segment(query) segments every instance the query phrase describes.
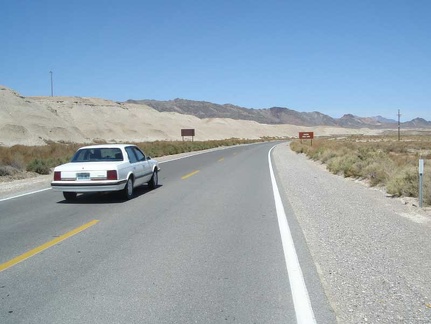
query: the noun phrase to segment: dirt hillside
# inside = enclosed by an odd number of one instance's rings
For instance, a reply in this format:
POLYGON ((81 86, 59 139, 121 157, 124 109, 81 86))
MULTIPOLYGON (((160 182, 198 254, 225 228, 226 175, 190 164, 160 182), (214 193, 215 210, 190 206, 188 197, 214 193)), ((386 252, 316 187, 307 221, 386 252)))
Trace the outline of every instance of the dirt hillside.
POLYGON ((0 85, 0 145, 11 146, 16 144, 31 145, 44 145, 47 140, 83 143, 89 143, 99 140, 104 140, 109 142, 132 141, 136 142, 162 140, 181 140, 180 132, 181 128, 192 128, 196 129, 195 141, 205 140, 233 138, 246 138, 251 139, 263 137, 292 137, 297 136, 299 131, 314 131, 316 136, 339 134, 377 134, 383 130, 357 129, 352 129, 332 127, 315 127, 311 128, 292 125, 266 125, 251 121, 216 118, 202 119, 193 116, 180 114, 172 112, 159 112, 143 104, 119 103, 107 100, 95 98, 69 97, 24 97, 15 91, 0 85))

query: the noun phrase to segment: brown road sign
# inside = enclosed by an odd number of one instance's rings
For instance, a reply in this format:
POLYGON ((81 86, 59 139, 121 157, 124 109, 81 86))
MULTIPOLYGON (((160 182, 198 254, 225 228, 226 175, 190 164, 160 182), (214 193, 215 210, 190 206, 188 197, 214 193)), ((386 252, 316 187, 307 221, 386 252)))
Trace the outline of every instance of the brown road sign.
POLYGON ((299 138, 302 139, 313 139, 314 137, 314 132, 299 132, 299 138))
POLYGON ((195 129, 181 129, 181 136, 195 136, 195 129))
POLYGON ((195 135, 195 129, 181 129, 181 135, 183 139, 184 142, 184 137, 191 137, 193 142, 193 140, 195 135))

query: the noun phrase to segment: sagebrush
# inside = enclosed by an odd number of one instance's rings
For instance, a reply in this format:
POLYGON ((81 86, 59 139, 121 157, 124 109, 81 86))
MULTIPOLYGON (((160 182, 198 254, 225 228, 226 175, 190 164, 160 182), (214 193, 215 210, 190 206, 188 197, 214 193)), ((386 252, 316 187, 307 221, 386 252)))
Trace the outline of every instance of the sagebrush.
POLYGON ((372 186, 383 186, 388 193, 397 196, 418 197, 419 185, 418 160, 425 159, 425 165, 423 193, 424 204, 431 205, 431 136, 409 136, 397 141, 397 137, 386 136, 351 136, 347 137, 316 139, 312 142, 296 140, 291 142, 290 147, 296 152, 306 154, 309 158, 324 163, 330 172, 347 177, 352 177, 366 180, 372 186))
MULTIPOLYGON (((6 147, 0 146, 0 176, 9 176, 21 171, 30 171, 42 174, 49 174, 52 168, 58 165, 68 162, 79 148, 87 144, 48 142, 43 146, 31 146, 17 145, 10 147, 6 147)), ((259 140, 238 139, 232 138, 233 139, 206 141, 161 141, 133 143, 139 147, 148 155, 152 157, 157 157, 207 149, 224 146, 229 146, 270 140, 266 137, 259 140)), ((100 141, 96 144, 103 144, 107 142, 100 141)))

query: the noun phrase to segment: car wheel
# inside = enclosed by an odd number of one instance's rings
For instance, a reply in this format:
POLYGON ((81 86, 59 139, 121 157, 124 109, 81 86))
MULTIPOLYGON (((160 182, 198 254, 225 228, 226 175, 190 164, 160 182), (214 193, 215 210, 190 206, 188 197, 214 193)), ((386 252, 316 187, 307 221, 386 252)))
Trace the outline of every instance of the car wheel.
POLYGON ((126 200, 130 200, 133 196, 133 178, 131 177, 129 177, 126 184, 125 188, 123 190, 123 195, 126 200))
POLYGON ((71 201, 76 200, 77 196, 77 193, 75 192, 63 192, 63 194, 64 198, 68 201, 71 201))
POLYGON ((149 183, 150 190, 151 189, 155 189, 158 185, 158 173, 156 169, 153 173, 152 177, 149 183))

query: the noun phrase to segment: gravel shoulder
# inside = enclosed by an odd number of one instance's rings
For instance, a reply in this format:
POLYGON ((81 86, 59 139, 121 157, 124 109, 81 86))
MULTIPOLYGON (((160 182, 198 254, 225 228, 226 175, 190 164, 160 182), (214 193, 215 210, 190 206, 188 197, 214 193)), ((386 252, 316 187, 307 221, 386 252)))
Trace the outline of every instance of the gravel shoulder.
POLYGON ((274 148, 273 157, 275 167, 281 180, 280 189, 287 197, 302 229, 326 293, 340 323, 431 323, 431 215, 429 210, 420 209, 404 202, 400 199, 388 198, 383 191, 367 187, 363 184, 329 173, 324 166, 290 150, 288 144, 284 143, 274 148))

